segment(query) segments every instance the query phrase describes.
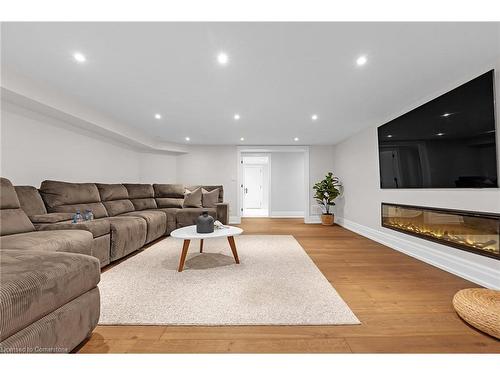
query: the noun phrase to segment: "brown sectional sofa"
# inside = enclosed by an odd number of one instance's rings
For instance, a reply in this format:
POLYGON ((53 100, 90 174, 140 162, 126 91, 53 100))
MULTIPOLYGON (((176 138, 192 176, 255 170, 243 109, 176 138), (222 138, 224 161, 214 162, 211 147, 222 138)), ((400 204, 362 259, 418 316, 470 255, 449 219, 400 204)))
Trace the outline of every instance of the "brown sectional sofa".
MULTIPOLYGON (((48 231, 74 229, 80 229, 91 233, 93 238, 90 255, 97 257, 103 267, 141 248, 145 245, 163 236, 170 234, 174 229, 194 224, 197 217, 205 210, 216 219, 224 223, 228 222, 228 204, 223 202, 223 186, 187 186, 191 190, 201 187, 208 191, 219 188, 219 201, 215 207, 201 208, 183 207, 184 193, 187 187, 177 184, 113 184, 91 183, 73 183, 47 180, 42 182, 40 189, 30 186, 16 186, 15 189, 20 202, 20 207, 29 217, 36 230, 32 235, 35 239, 33 243, 35 247, 38 236, 49 239, 49 234, 38 234, 39 231, 48 231), (72 216, 78 209, 82 214, 88 209, 92 210, 95 220, 72 224, 72 216)), ((58 233, 54 240, 64 241, 64 235, 58 233)), ((82 244, 75 252, 81 253, 82 244)), ((23 242, 20 246, 26 246, 23 242)))
MULTIPOLYGON (((202 186, 207 191, 219 189, 218 203, 211 207, 183 207, 185 186, 169 184, 119 184, 73 183, 58 181, 43 181, 40 189, 30 186, 13 186, 8 179, 0 178, 0 352, 37 350, 46 351, 70 351, 91 334, 98 322, 100 297, 97 286, 100 276, 100 268, 133 252, 180 227, 194 224, 197 217, 205 210, 216 219, 226 224, 228 220, 228 205, 223 202, 223 186, 202 186), (92 210, 95 220, 72 224, 73 214, 79 209, 82 214, 88 209, 92 210)), ((193 190, 199 186, 191 186, 186 189, 193 190)))
POLYGON ((100 277, 100 267, 99 260, 91 255, 93 235, 88 231, 71 229, 36 231, 34 226, 22 208, 15 189, 7 179, 0 178, 0 348, 0 352, 63 352, 70 351, 88 336, 97 324, 100 310, 100 299, 97 287, 100 277))

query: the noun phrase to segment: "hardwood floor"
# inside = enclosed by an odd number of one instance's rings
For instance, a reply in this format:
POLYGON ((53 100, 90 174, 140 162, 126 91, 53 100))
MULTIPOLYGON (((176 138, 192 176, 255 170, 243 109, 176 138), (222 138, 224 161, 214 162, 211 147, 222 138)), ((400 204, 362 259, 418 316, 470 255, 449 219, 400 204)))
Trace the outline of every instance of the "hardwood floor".
POLYGON ((500 353, 500 341, 484 334, 467 325, 454 312, 451 302, 454 293, 463 288, 478 287, 472 283, 337 226, 306 225, 299 219, 244 219, 241 226, 247 234, 292 234, 363 323, 356 326, 232 326, 214 327, 180 326, 98 326, 89 340, 78 349, 80 353, 210 353, 218 352, 287 353, 315 352, 344 353, 376 353, 380 352, 399 353, 500 353))

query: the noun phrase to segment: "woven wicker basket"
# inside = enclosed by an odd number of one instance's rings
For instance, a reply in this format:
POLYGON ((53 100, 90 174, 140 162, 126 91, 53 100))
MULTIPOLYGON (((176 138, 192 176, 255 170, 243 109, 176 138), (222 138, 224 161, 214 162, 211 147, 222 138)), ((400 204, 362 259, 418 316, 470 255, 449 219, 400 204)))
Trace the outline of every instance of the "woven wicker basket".
POLYGON ((463 289, 456 293, 453 299, 453 305, 458 315, 468 323, 478 329, 490 335, 500 339, 500 291, 478 288, 473 288, 469 289, 463 289))

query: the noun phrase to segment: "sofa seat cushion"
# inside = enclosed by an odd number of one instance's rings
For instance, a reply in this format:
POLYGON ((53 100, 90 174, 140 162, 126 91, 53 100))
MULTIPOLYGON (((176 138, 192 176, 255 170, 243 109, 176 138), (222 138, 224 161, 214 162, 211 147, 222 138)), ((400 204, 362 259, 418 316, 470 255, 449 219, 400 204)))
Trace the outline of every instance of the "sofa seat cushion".
POLYGON ((177 221, 176 217, 177 213, 179 210, 179 208, 161 208, 157 210, 165 213, 167 218, 167 222, 166 235, 170 234, 173 230, 177 229, 177 221))
POLYGON ((139 217, 143 218, 147 224, 147 230, 146 243, 148 243, 164 235, 165 235, 167 227, 167 218, 165 213, 161 211, 157 210, 147 210, 143 211, 137 211, 126 213, 119 216, 124 216, 139 217))
POLYGON ((112 261, 123 257, 141 248, 146 243, 147 229, 147 225, 146 220, 140 217, 124 216, 115 217, 107 218, 110 224, 111 232, 111 237, 110 260, 112 261))
POLYGON ((39 231, 9 235, 0 237, 0 249, 7 249, 42 250, 48 251, 67 252, 91 255, 91 250, 93 237, 90 232, 82 230, 56 230, 50 231, 39 231))
POLYGON ((160 211, 166 214, 167 220, 167 221, 171 221, 175 222, 177 213, 180 211, 180 208, 160 208, 155 211, 160 211))
POLYGON ((97 258, 79 254, 74 254, 33 250, 24 250, 6 249, 0 251, 0 325, 1 341, 55 310, 90 290, 94 289, 100 279, 100 266, 97 258))
POLYGON ((215 208, 184 208, 179 210, 176 214, 177 228, 179 228, 196 224, 196 219, 205 211, 217 221, 217 212, 215 208))
POLYGON ((106 217, 101 219, 99 219, 77 223, 73 223, 69 221, 47 224, 35 224, 36 229, 45 231, 48 230, 65 230, 70 229, 81 230, 85 230, 91 232, 94 238, 109 234, 110 232, 110 224, 106 217))

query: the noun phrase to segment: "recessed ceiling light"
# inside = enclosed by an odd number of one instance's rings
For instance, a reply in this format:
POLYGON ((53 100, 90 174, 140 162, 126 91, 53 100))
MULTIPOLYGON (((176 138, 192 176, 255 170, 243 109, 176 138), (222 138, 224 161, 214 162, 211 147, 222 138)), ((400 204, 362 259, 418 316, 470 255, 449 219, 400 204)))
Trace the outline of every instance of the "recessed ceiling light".
POLYGON ((315 121, 318 119, 318 115, 317 114, 313 114, 311 117, 312 120, 315 121))
POLYGON ((442 136, 446 134, 441 132, 436 134, 438 136, 442 136))
POLYGON ((240 116, 237 112, 235 115, 234 113, 234 117, 233 115, 234 120, 239 120, 240 118, 240 116))
POLYGON ((190 141, 190 137, 185 137, 186 142, 187 141, 190 141))
POLYGON ((246 138, 242 137, 241 136, 240 141, 244 141, 245 139, 246 138))
POLYGON ((162 118, 161 114, 158 114, 158 113, 154 115, 155 119, 161 119, 162 118))
POLYGON ((388 137, 386 138, 391 138, 394 136, 390 134, 386 136, 388 137))
POLYGON ((217 60, 220 65, 224 65, 228 64, 229 60, 229 56, 224 52, 220 52, 217 56, 217 60))
POLYGON ((367 57, 363 55, 363 56, 358 57, 356 61, 356 63, 358 66, 362 66, 366 64, 367 62, 367 57))
POLYGON ((296 137, 294 139, 295 142, 299 141, 299 139, 300 138, 296 137))
POLYGON ((80 63, 84 63, 86 60, 86 56, 79 52, 75 52, 73 55, 73 57, 76 61, 80 63))

